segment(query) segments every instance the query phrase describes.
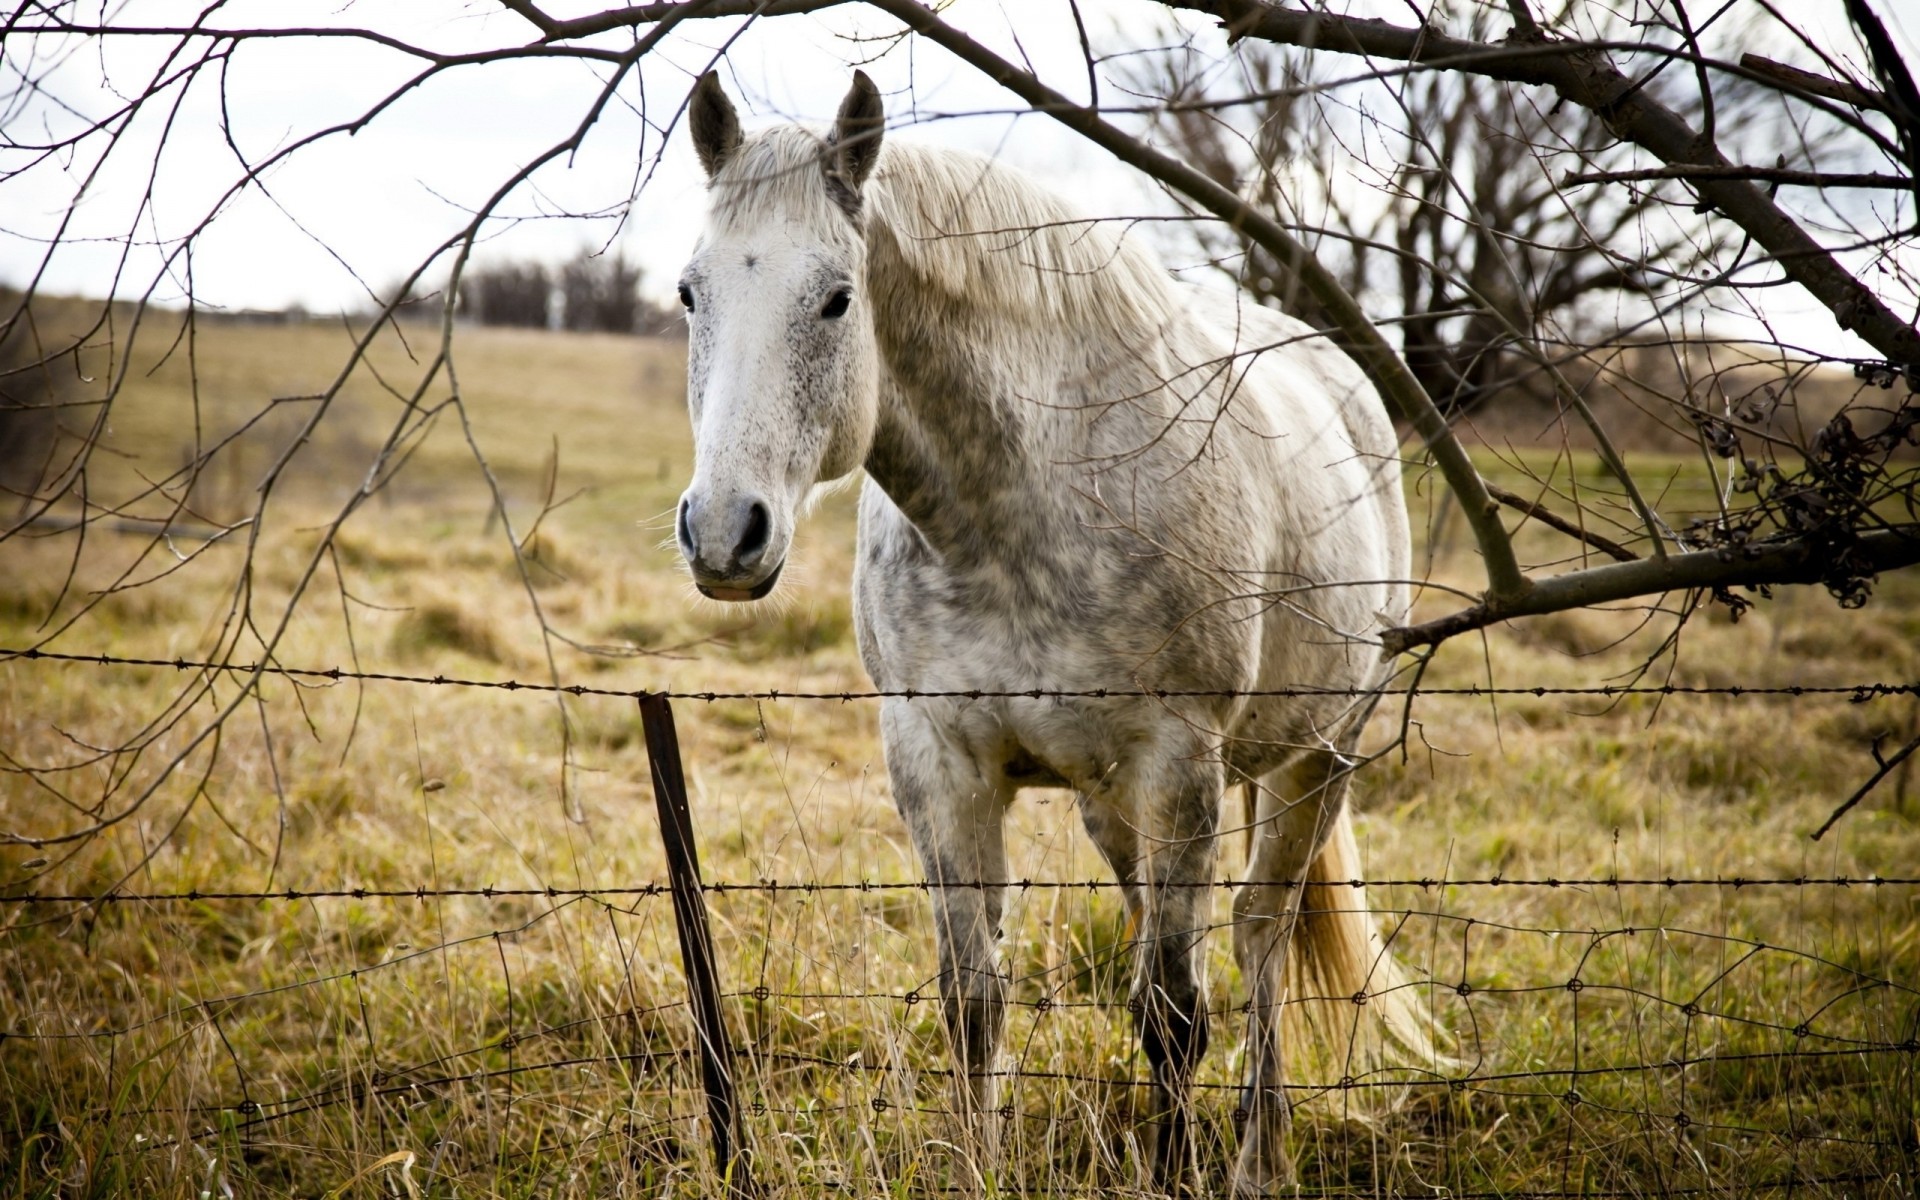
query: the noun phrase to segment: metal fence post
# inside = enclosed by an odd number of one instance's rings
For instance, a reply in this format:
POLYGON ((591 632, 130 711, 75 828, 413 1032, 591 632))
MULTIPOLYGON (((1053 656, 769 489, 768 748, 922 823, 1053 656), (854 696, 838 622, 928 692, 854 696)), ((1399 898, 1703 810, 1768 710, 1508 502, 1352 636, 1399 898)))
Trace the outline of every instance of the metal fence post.
POLYGON ((736 1195, 751 1191, 748 1162, 741 1153, 731 1043, 726 1030, 712 944, 679 749, 670 704, 664 695, 647 693, 639 700, 661 833, 667 861, 675 921, 697 1034, 716 1165, 736 1195))

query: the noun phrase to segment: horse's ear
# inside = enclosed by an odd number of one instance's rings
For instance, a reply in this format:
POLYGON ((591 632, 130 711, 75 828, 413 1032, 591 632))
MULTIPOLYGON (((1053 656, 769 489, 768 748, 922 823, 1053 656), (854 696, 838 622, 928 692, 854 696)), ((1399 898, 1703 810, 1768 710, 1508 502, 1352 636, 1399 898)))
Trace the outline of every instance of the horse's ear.
POLYGON ((721 86, 717 72, 710 70, 700 77, 689 99, 689 121, 695 148, 703 167, 710 178, 719 172, 741 143, 742 132, 735 108, 721 86))
POLYGON ((856 198, 878 159, 885 120, 884 107, 878 90, 864 71, 855 70, 850 89, 840 106, 830 140, 829 175, 845 188, 850 195, 856 198))

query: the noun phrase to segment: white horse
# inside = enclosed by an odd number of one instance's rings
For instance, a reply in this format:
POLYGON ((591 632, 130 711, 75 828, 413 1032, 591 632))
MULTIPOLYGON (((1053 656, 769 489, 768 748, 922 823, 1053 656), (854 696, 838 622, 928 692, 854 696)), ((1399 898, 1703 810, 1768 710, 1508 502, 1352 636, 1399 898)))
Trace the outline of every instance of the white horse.
POLYGON ((1207 998, 1197 968, 1225 792, 1251 787, 1248 867, 1234 904, 1235 953, 1250 992, 1247 1114, 1233 1188, 1260 1195, 1291 1180, 1281 1025, 1284 961, 1293 987, 1384 1018, 1401 1042, 1429 1046, 1412 999, 1367 916, 1346 798, 1350 748, 1371 705, 1354 697, 1384 679, 1377 633, 1408 615, 1409 542, 1394 432, 1370 383, 1342 352, 1296 320, 1173 280, 1147 250, 1007 169, 967 153, 882 142, 882 101, 859 72, 830 134, 785 125, 747 136, 713 73, 701 79, 689 102, 692 137, 711 182, 708 224, 678 289, 690 323, 689 405, 696 443, 695 475, 678 508, 677 537, 698 589, 719 600, 759 599, 776 586, 797 517, 816 487, 864 467, 855 589, 859 651, 883 691, 1205 692, 1174 697, 888 698, 881 723, 892 791, 931 884, 944 1016, 976 1137, 993 1145, 997 1055, 1008 985, 996 953, 1006 876, 1003 817, 1021 787, 1073 788, 1088 832, 1122 883, 1138 939, 1130 1007, 1164 1105, 1155 1171, 1176 1186, 1192 1163, 1185 1117, 1189 1079, 1207 1044, 1207 998), (1247 697, 1245 691, 1305 686, 1335 694, 1247 697))

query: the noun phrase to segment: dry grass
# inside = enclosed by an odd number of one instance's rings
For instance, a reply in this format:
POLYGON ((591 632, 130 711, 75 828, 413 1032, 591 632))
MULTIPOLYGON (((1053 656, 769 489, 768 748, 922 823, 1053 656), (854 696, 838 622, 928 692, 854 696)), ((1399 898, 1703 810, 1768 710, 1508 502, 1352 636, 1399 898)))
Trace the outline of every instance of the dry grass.
MULTIPOLYGON (((591 1196, 711 1193, 670 913, 661 898, 613 896, 7 905, 0 915, 0 1189, 22 1196, 591 1196)), ((1434 980, 1433 1005, 1476 1077, 1463 1088, 1413 1086, 1398 1109, 1368 1116, 1359 1090, 1328 1088, 1303 1109, 1296 1144, 1307 1188, 1385 1195, 1535 1191, 1745 1196, 1792 1178, 1800 1195, 1907 1195, 1915 1164, 1914 1055, 1874 1049, 1915 1037, 1920 888, 1640 888, 1448 886, 1375 889, 1403 957, 1434 980)), ((616 698, 570 700, 580 822, 563 811, 558 708, 542 696, 388 685, 301 688, 269 680, 264 709, 239 709, 199 794, 205 750, 136 814, 75 852, 0 847, 0 884, 49 892, 456 887, 616 889, 663 877, 634 706, 616 698)), ((1804 836, 1870 771, 1873 739, 1915 732, 1912 699, 1426 699, 1410 755, 1372 768, 1359 789, 1370 874, 1383 878, 1914 875, 1920 807, 1896 778, 1818 845, 1804 836)), ((659 542, 688 457, 677 348, 620 338, 463 333, 459 379, 520 529, 538 509, 556 441, 561 492, 589 489, 542 522, 532 589, 554 626, 578 642, 656 652, 618 659, 556 648, 564 679, 619 688, 832 690, 863 687, 847 616, 852 494, 831 498, 804 532, 788 598, 751 615, 694 599, 659 542)), ((967 1182, 967 1165, 951 1153, 925 902, 915 891, 722 894, 712 904, 735 1038, 752 1047, 744 1093, 760 1177, 789 1193, 920 1194, 967 1182)), ((338 544, 345 605, 328 564, 288 630, 282 661, 324 667, 358 657, 365 668, 497 678, 545 671, 532 605, 451 413, 394 486, 355 515, 338 544)), ((1012 1140, 988 1190, 1070 1193, 1137 1186, 1144 1076, 1123 1009, 1122 919, 1108 889, 1020 890, 1005 932, 1016 988, 1012 1140)), ((872 704, 681 702, 678 714, 708 879, 899 883, 917 878, 880 764, 872 704)), ((1687 629, 1674 682, 1816 684, 1920 677, 1920 581, 1893 577, 1860 614, 1800 592, 1762 605, 1737 625, 1707 615, 1687 629)), ((19 762, 67 763, 132 736, 183 680, 174 671, 0 663, 0 748, 19 762)), ((315 526, 353 486, 401 405, 371 378, 357 378, 271 508, 253 579, 263 616, 288 595, 311 557, 315 526)), ((1617 678, 1655 643, 1633 613, 1573 613, 1448 648, 1428 683, 1590 684, 1617 678)), ((155 585, 103 597, 53 648, 169 657, 201 650, 229 595, 241 550, 221 544, 155 585)), ((208 427, 321 384, 345 343, 337 328, 201 328, 197 382, 208 427)), ((129 374, 100 495, 173 468, 189 439, 192 380, 179 357, 129 374)), ((1103 876, 1065 794, 1034 792, 1014 812, 1016 875, 1045 881, 1103 876)), ((43 626, 74 546, 63 536, 0 544, 0 644, 19 645, 43 626)), ((1215 1001, 1224 1018, 1198 1094, 1204 1159, 1216 1175, 1231 1153, 1235 979, 1223 935, 1211 944, 1215 1001)), ((194 499, 209 516, 236 516, 287 425, 275 425, 210 473, 194 499)), ((141 536, 97 533, 55 624, 145 549, 147 571, 172 560, 141 536)), ((183 732, 144 754, 55 775, 67 795, 121 804, 183 732)), ((0 782, 0 830, 48 834, 80 820, 28 777, 0 782)), ((1438 575, 1465 584, 1473 567, 1457 529, 1437 538, 1438 575)), ((388 341, 375 362, 404 391, 407 352, 388 341)), ((1299 1079, 1330 1086, 1345 1072, 1333 1061, 1300 1064, 1299 1079)))

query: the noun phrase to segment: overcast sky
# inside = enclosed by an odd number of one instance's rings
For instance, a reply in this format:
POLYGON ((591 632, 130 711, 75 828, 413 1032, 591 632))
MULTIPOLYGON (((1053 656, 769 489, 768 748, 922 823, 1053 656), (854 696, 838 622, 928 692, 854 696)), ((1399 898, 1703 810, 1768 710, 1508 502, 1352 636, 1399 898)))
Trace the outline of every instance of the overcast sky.
MULTIPOLYGON (((72 201, 99 147, 37 158, 17 146, 74 131, 80 114, 98 118, 136 94, 174 46, 172 39, 40 39, 30 62, 17 35, 4 46, 8 100, 0 118, 12 146, 0 154, 0 282, 19 286, 43 269, 43 292, 182 297, 188 268, 200 303, 230 308, 303 306, 319 313, 366 307, 366 286, 387 289, 451 236, 514 171, 573 131, 601 88, 606 66, 567 60, 526 60, 457 68, 404 97, 361 131, 307 147, 227 203, 187 257, 159 266, 243 174, 240 157, 256 162, 312 131, 356 117, 422 68, 421 60, 354 40, 310 38, 252 42, 142 114, 76 207, 72 201), (46 242, 58 233, 63 244, 42 267, 46 242), (18 86, 23 72, 45 84, 39 93, 18 86)), ((724 49, 723 73, 748 122, 829 119, 859 62, 887 94, 891 135, 934 140, 996 154, 1033 172, 1098 216, 1165 210, 1166 204, 1132 173, 1044 117, 1018 113, 1010 96, 932 45, 899 37, 895 21, 848 6, 807 18, 687 23, 643 62, 575 156, 547 166, 503 203, 479 257, 561 259, 612 240, 646 268, 650 292, 664 299, 696 236, 703 183, 682 129, 662 148, 660 137, 696 73, 724 49), (579 220, 577 213, 624 214, 624 219, 579 220)), ((491 0, 232 0, 207 22, 217 27, 366 26, 444 53, 506 47, 532 40, 532 27, 491 0)), ((960 0, 947 15, 1006 56, 1028 59, 1052 85, 1083 99, 1087 72, 1066 0, 960 0)), ((1209 18, 1174 18, 1157 5, 1084 5, 1098 50, 1194 36, 1205 50, 1226 51, 1209 18)), ((77 21, 109 19, 117 26, 181 24, 201 6, 169 0, 90 1, 66 12, 77 21)), ((1782 300, 1779 312, 1809 314, 1808 341, 1829 348, 1858 349, 1803 298, 1782 300)), ((1839 0, 1820 0, 1804 15, 1840 43, 1845 21, 1839 0)), ((591 12, 601 4, 551 4, 557 16, 591 12)), ((616 31, 596 43, 617 50, 634 35, 616 31)))
MULTIPOLYGON (((576 155, 548 166, 504 203, 481 256, 560 258, 612 239, 646 267, 651 287, 667 296, 697 233, 703 181, 682 129, 661 149, 660 136, 697 72, 725 47, 724 76, 748 124, 777 119, 829 120, 859 61, 887 95, 893 133, 971 147, 1029 167, 1101 214, 1136 212, 1150 196, 1127 172, 1044 117, 1012 115, 1010 97, 936 48, 917 42, 864 40, 898 31, 891 21, 846 10, 803 20, 699 22, 648 56, 576 155), (625 223, 559 218, 568 213, 618 213, 638 190, 625 223)), ((195 246, 191 264, 195 294, 206 304, 233 307, 359 308, 366 302, 360 280, 380 288, 405 275, 523 165, 570 134, 599 93, 607 67, 565 60, 534 60, 460 68, 407 96, 363 130, 303 149, 226 207, 195 246)), ((244 170, 221 131, 222 90, 237 150, 253 162, 320 128, 355 117, 420 69, 420 60, 359 42, 306 39, 247 43, 224 72, 207 71, 188 92, 157 153, 168 112, 149 110, 77 208, 43 280, 44 291, 98 295, 109 286, 152 171, 153 209, 137 223, 142 247, 122 273, 119 292, 139 295, 159 270, 155 242, 169 245, 200 222, 244 170)), ((464 52, 531 41, 532 27, 488 0, 408 0, 405 4, 269 2, 229 4, 211 23, 223 27, 365 24, 438 51, 464 52)), ((97 116, 137 92, 168 43, 117 38, 104 48, 75 41, 47 84, 54 102, 27 103, 8 113, 8 132, 17 143, 73 128, 60 103, 97 116)), ((90 154, 54 160, 0 186, 0 280, 18 286, 38 268, 44 242, 60 227, 90 154)), ((1020 5, 1021 47, 1002 35, 1009 23, 995 6, 969 2, 970 28, 1007 53, 1025 53, 1048 78, 1084 89, 1085 68, 1066 4, 1020 5)), ((191 12, 179 3, 135 3, 113 11, 115 25, 175 23, 191 12)), ((9 50, 9 84, 17 85, 23 63, 9 50)), ((183 284, 162 284, 156 296, 177 299, 183 284)))

